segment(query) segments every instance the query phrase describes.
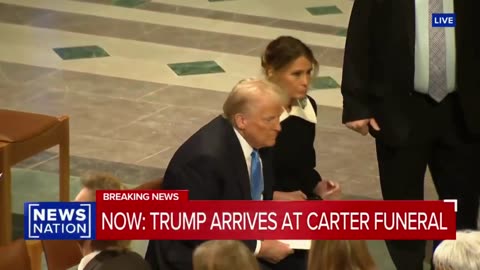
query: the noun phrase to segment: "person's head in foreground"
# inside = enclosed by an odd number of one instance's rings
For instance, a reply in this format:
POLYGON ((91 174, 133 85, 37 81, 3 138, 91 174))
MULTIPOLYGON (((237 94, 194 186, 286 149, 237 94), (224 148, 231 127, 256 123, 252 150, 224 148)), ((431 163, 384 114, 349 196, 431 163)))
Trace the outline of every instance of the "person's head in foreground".
POLYGON ((239 82, 230 93, 223 106, 224 115, 232 124, 252 147, 256 149, 273 146, 275 144, 276 138, 281 129, 279 120, 282 113, 285 100, 281 93, 281 90, 275 85, 265 80, 257 79, 247 79, 239 82))
POLYGON ((261 63, 263 70, 269 81, 276 83, 286 92, 291 102, 295 100, 300 100, 305 98, 313 75, 318 71, 318 63, 313 54, 311 49, 301 41, 291 36, 280 36, 268 44, 262 56, 261 63))
POLYGON ((476 270, 480 269, 480 231, 458 231, 456 234, 456 240, 444 240, 435 250, 433 257, 433 263, 436 270, 476 270))
POLYGON ((82 187, 80 191, 76 196, 75 201, 80 202, 92 202, 96 200, 96 190, 121 190, 125 189, 125 188, 121 181, 117 178, 109 174, 105 173, 91 173, 81 179, 82 187))
POLYGON ((260 269, 256 258, 243 242, 232 240, 212 240, 203 243, 195 249, 193 256, 193 269, 196 270, 259 270, 260 269))
POLYGON ((373 259, 364 240, 313 240, 308 259, 308 270, 377 270, 373 259))
MULTIPOLYGON (((125 188, 121 181, 117 178, 109 174, 103 173, 92 173, 81 179, 82 185, 80 192, 76 195, 75 201, 80 202, 92 202, 96 201, 96 190, 121 190, 125 189, 125 188)), ((81 248, 83 254, 86 255, 92 252, 98 251, 109 250, 128 250, 131 241, 127 240, 93 240, 91 241, 79 241, 81 248)))

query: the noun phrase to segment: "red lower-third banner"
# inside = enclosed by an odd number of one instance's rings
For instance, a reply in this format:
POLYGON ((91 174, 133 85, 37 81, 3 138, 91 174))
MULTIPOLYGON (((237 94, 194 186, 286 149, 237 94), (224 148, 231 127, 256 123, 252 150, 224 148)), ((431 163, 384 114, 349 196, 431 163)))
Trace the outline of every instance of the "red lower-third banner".
POLYGON ((163 191, 122 191, 120 195, 97 193, 96 214, 96 239, 110 240, 117 239, 172 239, 183 240, 194 239, 198 240, 211 239, 371 239, 454 239, 456 230, 456 203, 441 201, 297 201, 293 202, 277 201, 188 201, 186 191, 179 191, 174 197, 175 191, 166 191, 167 195, 176 200, 156 199, 167 197, 158 195, 163 191))

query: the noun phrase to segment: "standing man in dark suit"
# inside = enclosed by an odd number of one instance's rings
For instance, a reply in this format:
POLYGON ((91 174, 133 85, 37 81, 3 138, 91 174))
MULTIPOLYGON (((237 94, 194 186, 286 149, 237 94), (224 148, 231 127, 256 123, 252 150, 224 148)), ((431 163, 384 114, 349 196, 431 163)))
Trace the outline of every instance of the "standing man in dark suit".
MULTIPOLYGON (((477 70, 480 60, 479 25, 476 13, 480 11, 479 1, 469 0, 356 0, 353 5, 346 42, 343 71, 342 92, 344 100, 343 122, 348 127, 364 135, 370 133, 375 138, 382 194, 385 200, 424 200, 424 179, 427 165, 430 171, 440 199, 458 199, 457 229, 476 228, 478 205, 478 174, 473 171, 480 166, 478 148, 478 140, 480 136, 480 77, 477 70), (456 13, 456 28, 432 27, 432 13, 456 13)), ((398 270, 423 270, 422 264, 425 254, 425 241, 386 241, 389 252, 398 270)))
MULTIPOLYGON (((226 100, 223 107, 224 115, 216 118, 204 126, 185 142, 175 153, 168 166, 164 177, 163 188, 168 190, 183 189, 189 190, 189 200, 271 200, 273 195, 273 175, 270 154, 268 150, 263 148, 273 146, 280 129, 279 118, 282 112, 283 98, 279 95, 280 91, 272 84, 266 81, 253 79, 242 81, 236 85, 226 100)), ((200 245, 202 241, 155 241, 151 240, 148 246, 146 258, 154 270, 192 270, 192 255, 195 248, 200 245)), ((293 252, 287 245, 278 241, 264 240, 244 241, 261 262, 266 261, 274 264, 293 252)))

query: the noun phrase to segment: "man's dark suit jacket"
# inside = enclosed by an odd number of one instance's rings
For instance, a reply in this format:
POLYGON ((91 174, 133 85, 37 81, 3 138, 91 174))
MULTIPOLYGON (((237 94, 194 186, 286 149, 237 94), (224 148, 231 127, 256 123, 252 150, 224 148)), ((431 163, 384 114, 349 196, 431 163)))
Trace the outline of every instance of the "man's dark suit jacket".
MULTIPOLYGON (((189 190, 189 200, 251 200, 249 175, 244 155, 239 141, 230 123, 224 117, 219 116, 203 127, 188 139, 175 153, 168 166, 164 178, 163 188, 168 190, 183 189, 189 190)), ((154 270, 192 270, 192 252, 202 241, 150 241, 145 258, 151 265, 154 270)), ((260 151, 263 167, 264 187, 263 200, 272 200, 273 174, 271 164, 271 151, 266 149, 260 151)), ((256 240, 244 241, 253 252, 256 246, 256 240)))
POLYGON ((105 250, 96 255, 85 267, 84 270, 150 270, 151 268, 149 264, 138 254, 134 252, 129 251, 121 252, 115 251, 105 250))
MULTIPOLYGON (((415 116, 415 112, 410 110, 409 99, 413 93, 414 81, 415 17, 415 0, 356 0, 351 14, 345 50, 342 83, 342 92, 344 99, 343 123, 356 120, 374 117, 379 123, 381 130, 378 134, 371 133, 375 136, 382 136, 385 142, 394 145, 401 145, 408 136, 411 128, 411 121, 415 116)), ((480 25, 479 21, 480 1, 474 0, 455 0, 454 5, 456 17, 455 33, 456 37, 456 74, 457 90, 466 125, 471 135, 480 137, 480 77, 479 73, 480 57, 480 25)))

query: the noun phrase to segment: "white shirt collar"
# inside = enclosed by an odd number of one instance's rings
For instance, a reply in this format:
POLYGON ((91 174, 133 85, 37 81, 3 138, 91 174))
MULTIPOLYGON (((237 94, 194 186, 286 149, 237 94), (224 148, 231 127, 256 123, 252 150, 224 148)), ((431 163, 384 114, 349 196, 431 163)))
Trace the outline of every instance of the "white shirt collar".
POLYGON ((240 143, 242 150, 244 154, 245 159, 247 162, 247 166, 251 159, 251 154, 253 150, 253 149, 245 139, 239 132, 236 128, 233 128, 238 139, 240 143))
POLYGON ((284 109, 283 113, 280 117, 280 121, 282 121, 292 115, 303 119, 307 121, 315 124, 317 123, 317 119, 313 106, 308 98, 306 98, 302 100, 296 100, 292 106, 290 112, 284 109), (304 106, 301 106, 303 102, 304 106))
MULTIPOLYGON (((254 149, 249 144, 245 139, 239 132, 236 128, 233 128, 238 139, 240 143, 242 150, 244 154, 245 159, 249 177, 251 177, 251 158, 252 160, 251 154, 254 149)), ((260 158, 260 163, 263 165, 261 157, 260 158)), ((261 200, 263 200, 263 193, 261 196, 261 200)), ((258 250, 254 251, 258 253, 258 250)))
POLYGON ((78 266, 78 270, 83 270, 90 261, 97 255, 102 251, 94 251, 84 256, 81 260, 78 266))

